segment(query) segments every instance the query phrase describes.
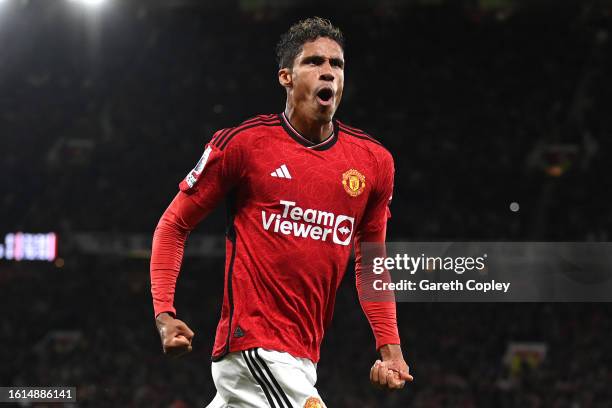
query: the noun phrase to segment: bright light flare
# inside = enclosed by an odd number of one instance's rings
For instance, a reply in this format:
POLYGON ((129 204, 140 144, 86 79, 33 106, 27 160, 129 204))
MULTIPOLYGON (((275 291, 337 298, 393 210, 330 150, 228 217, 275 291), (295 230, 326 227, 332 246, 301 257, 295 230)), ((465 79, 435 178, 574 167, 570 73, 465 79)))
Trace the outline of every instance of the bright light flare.
POLYGON ((94 7, 99 6, 107 1, 108 0, 71 0, 71 2, 75 3, 79 3, 84 5, 94 7))

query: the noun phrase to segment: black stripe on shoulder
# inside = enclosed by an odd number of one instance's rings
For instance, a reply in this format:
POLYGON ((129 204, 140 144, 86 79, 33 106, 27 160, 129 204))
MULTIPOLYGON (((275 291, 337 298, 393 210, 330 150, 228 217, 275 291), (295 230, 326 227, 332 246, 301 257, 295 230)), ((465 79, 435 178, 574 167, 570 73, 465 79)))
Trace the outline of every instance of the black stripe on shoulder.
POLYGON ((341 131, 347 134, 357 138, 370 141, 379 145, 382 146, 382 143, 375 139, 371 136, 365 133, 366 132, 352 130, 351 128, 347 128, 344 124, 339 123, 339 127, 341 131))
POLYGON ((223 129, 217 131, 211 140, 210 143, 217 147, 223 143, 223 141, 228 134, 230 132, 236 129, 249 124, 259 121, 269 121, 272 119, 277 119, 277 114, 268 114, 266 115, 260 115, 252 117, 244 121, 237 126, 223 129))
POLYGON ((263 115, 258 115, 245 120, 245 121, 242 122, 241 125, 246 124, 252 122, 256 120, 266 120, 278 118, 276 114, 265 114, 263 115))
POLYGON ((281 125, 279 119, 277 119, 263 121, 261 120, 257 120, 231 129, 231 131, 224 135, 222 140, 219 140, 218 145, 218 149, 223 150, 232 139, 237 135, 249 129, 259 126, 263 126, 272 127, 281 125))
POLYGON ((210 142, 213 146, 217 146, 218 141, 224 137, 232 128, 225 128, 215 133, 215 134, 213 137, 210 142))
POLYGON ((366 134, 366 132, 358 128, 356 128, 352 126, 350 126, 342 122, 338 121, 341 126, 356 133, 366 134))
MULTIPOLYGON (((266 122, 277 119, 275 115, 261 115, 248 119, 237 126, 229 129, 231 131, 242 128, 243 127, 254 123, 261 122, 266 122)), ((218 141, 217 145, 221 146, 228 135, 227 131, 222 137, 218 139, 218 141)))

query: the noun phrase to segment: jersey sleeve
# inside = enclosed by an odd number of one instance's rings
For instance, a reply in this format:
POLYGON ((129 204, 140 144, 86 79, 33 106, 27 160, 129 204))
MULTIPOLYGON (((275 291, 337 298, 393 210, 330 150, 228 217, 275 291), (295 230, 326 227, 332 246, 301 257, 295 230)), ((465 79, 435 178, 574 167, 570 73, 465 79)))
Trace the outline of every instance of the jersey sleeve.
POLYGON ((391 217, 389 206, 392 198, 394 178, 394 165, 392 156, 386 150, 378 164, 377 176, 366 209, 364 216, 356 232, 355 239, 355 261, 356 283, 361 305, 373 331, 376 341, 376 349, 388 344, 400 344, 400 340, 397 327, 395 298, 391 296, 369 300, 366 288, 370 286, 373 275, 371 271, 372 266, 364 259, 361 245, 366 242, 383 244, 377 247, 381 253, 375 256, 385 256, 384 244, 386 237, 387 220, 391 217))
POLYGON ((210 212, 223 198, 228 191, 234 187, 243 176, 244 164, 246 153, 238 141, 227 144, 222 143, 225 131, 218 131, 213 137, 210 142, 206 145, 203 153, 196 165, 179 184, 180 191, 186 194, 204 210, 210 212))
POLYGON ((242 176, 243 158, 243 152, 238 144, 228 144, 223 150, 215 143, 224 132, 218 132, 206 146, 203 154, 195 166, 179 184, 179 191, 160 219, 154 232, 150 268, 151 288, 155 318, 161 313, 166 312, 176 315, 176 310, 174 306, 174 293, 181 265, 186 241, 191 230, 216 207, 228 191, 234 187, 242 176))

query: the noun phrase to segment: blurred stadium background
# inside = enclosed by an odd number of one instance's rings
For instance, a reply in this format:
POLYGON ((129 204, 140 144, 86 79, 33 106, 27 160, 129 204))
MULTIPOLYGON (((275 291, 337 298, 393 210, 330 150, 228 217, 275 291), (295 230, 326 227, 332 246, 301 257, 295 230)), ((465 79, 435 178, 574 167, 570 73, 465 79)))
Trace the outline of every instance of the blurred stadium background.
MULTIPOLYGON (((214 396, 209 357, 222 294, 223 246, 223 209, 209 218, 191 236, 177 292, 178 313, 196 332, 194 353, 172 361, 163 357, 154 324, 149 290, 148 259, 151 236, 158 219, 214 131, 260 113, 281 112, 285 93, 277 84, 274 46, 280 34, 299 18, 315 15, 331 18, 347 34, 345 95, 337 117, 374 135, 395 154, 397 173, 389 240, 609 241, 612 224, 610 147, 612 139, 612 92, 611 1, 574 1, 458 0, 318 2, 279 0, 203 1, 171 0, 0 0, 0 304, 5 315, 0 321, 0 385, 77 385, 80 407, 203 407, 214 396), (29 236, 16 232, 55 234, 29 236)), ((612 306, 605 304, 399 304, 398 308, 405 353, 417 380, 401 393, 383 394, 368 386, 368 369, 376 357, 373 339, 355 295, 353 274, 350 269, 340 290, 335 319, 324 343, 318 386, 329 407, 548 407, 565 408, 612 407, 612 306)))

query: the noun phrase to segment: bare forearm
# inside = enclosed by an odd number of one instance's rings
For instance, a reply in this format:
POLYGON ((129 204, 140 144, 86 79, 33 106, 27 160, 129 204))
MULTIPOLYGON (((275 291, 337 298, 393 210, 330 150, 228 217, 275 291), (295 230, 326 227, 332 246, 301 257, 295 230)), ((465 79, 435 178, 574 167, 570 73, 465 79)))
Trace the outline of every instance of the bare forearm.
POLYGON ((401 347, 399 344, 388 344, 380 347, 379 351, 383 360, 383 361, 395 359, 403 359, 403 355, 401 347))

